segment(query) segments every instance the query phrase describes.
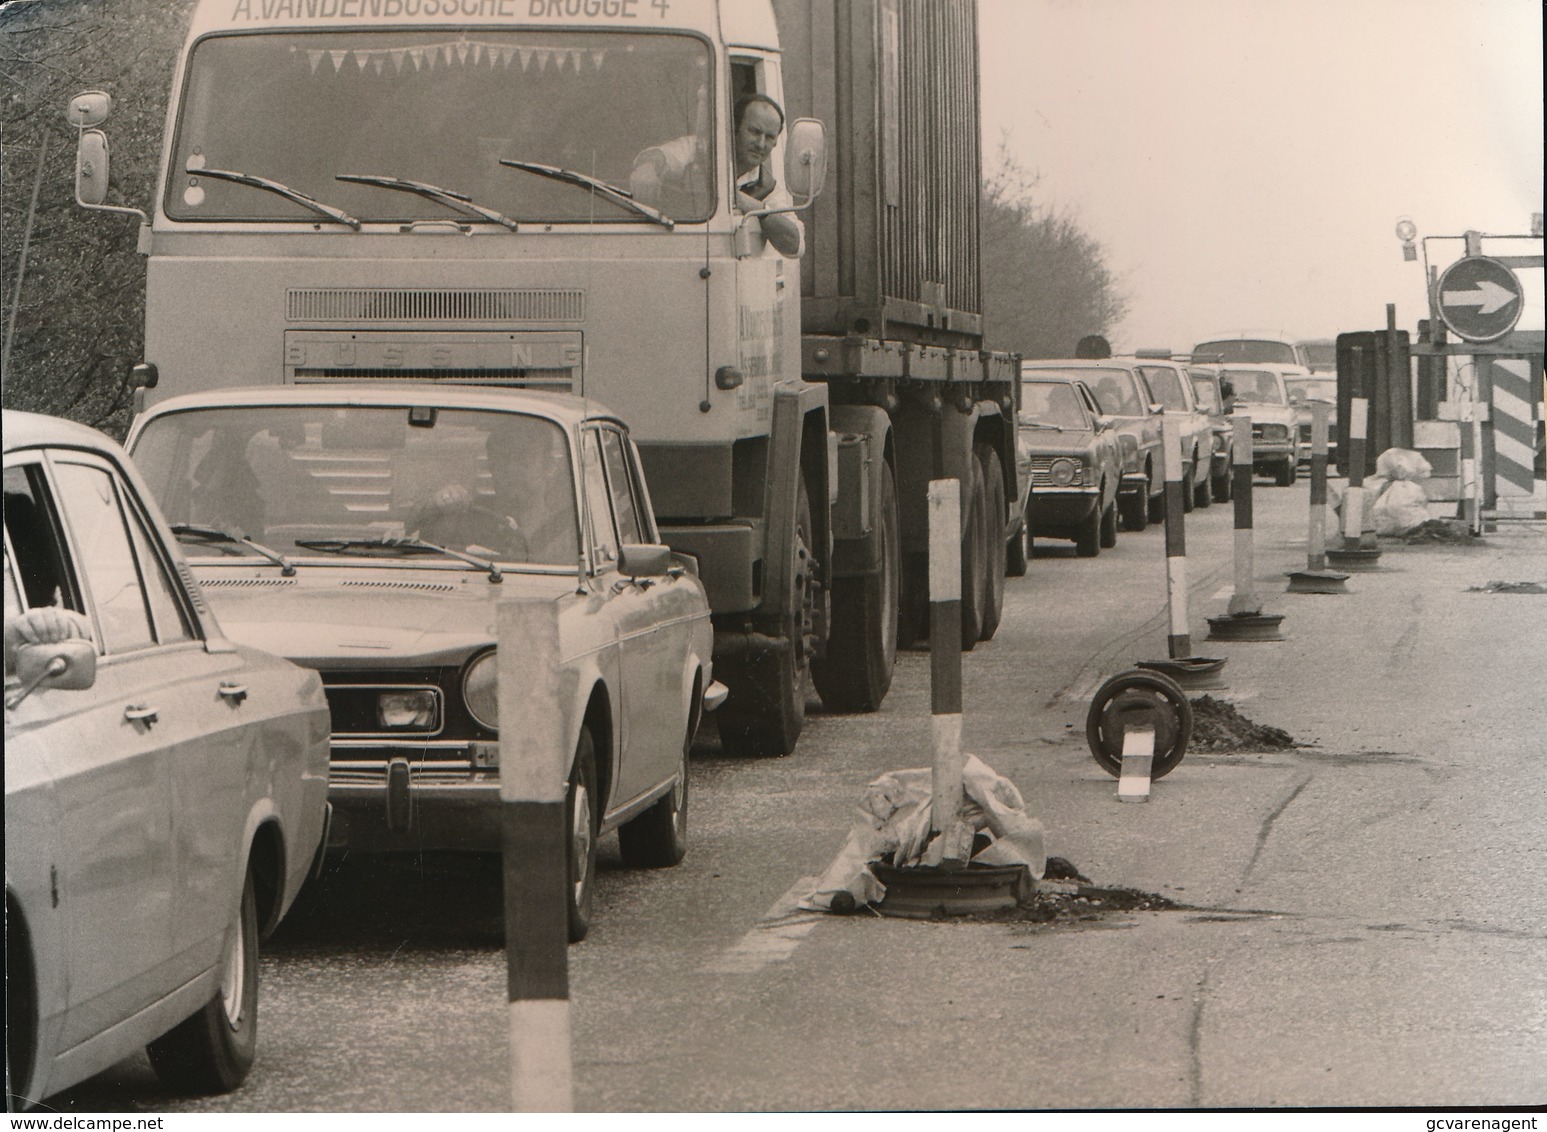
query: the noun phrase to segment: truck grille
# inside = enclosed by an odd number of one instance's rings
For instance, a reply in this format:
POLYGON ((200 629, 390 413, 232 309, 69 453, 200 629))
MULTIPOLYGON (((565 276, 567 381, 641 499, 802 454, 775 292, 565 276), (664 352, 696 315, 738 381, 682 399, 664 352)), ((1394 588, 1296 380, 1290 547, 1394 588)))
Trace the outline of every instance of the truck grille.
POLYGON ((287 319, 293 322, 479 322, 528 323, 581 322, 584 318, 584 291, 569 289, 492 289, 470 290, 448 289, 339 289, 292 289, 287 292, 287 319))

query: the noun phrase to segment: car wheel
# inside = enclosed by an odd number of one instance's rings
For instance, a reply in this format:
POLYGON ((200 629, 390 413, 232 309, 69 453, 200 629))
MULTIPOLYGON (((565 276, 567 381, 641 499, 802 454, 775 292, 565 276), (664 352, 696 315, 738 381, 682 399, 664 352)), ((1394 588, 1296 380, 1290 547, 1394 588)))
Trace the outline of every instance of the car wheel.
POLYGON ((1212 504, 1211 488, 1207 466, 1200 463, 1199 459, 1195 456, 1193 479, 1193 500, 1196 508, 1207 508, 1212 504))
POLYGON ((246 1080, 256 1054, 259 968, 256 896, 252 872, 249 868, 237 913, 227 930, 221 965, 220 983, 213 997, 196 1013, 147 1046, 147 1054, 159 1081, 170 1090, 193 1095, 229 1092, 246 1080))
POLYGON ((803 476, 798 486, 796 536, 792 550, 788 604, 792 613, 783 628, 787 646, 753 653, 726 663, 722 677, 731 694, 715 715, 725 753, 740 756, 783 756, 792 752, 803 729, 810 658, 806 636, 812 623, 816 595, 813 557, 810 549, 811 509, 803 476))
POLYGON ((1148 481, 1147 494, 1148 502, 1147 506, 1148 518, 1151 523, 1158 523, 1164 520, 1165 514, 1165 496, 1163 484, 1157 492, 1156 487, 1156 481, 1152 465, 1146 472, 1148 481))
POLYGON ((588 727, 582 727, 566 791, 566 855, 568 884, 567 935, 570 943, 582 941, 588 932, 593 916, 594 892, 599 820, 598 812, 599 800, 596 795, 596 759, 594 739, 588 727))
POLYGON ((962 510, 961 567, 960 571, 961 587, 960 602, 962 651, 970 651, 982 637, 987 605, 985 551, 987 536, 986 529, 986 493, 981 463, 974 457, 967 460, 968 485, 962 510))
POLYGON ((1106 549, 1113 548, 1117 544, 1118 525, 1117 506, 1115 500, 1104 508, 1101 514, 1099 540, 1100 547, 1106 549))
POLYGON ((825 657, 812 660, 812 678, 827 710, 837 712, 868 712, 877 710, 890 688, 898 645, 901 563, 899 527, 894 472, 889 464, 882 468, 881 496, 878 507, 880 566, 875 575, 834 579, 832 597, 831 626, 825 657))
POLYGON ((1194 480, 1196 472, 1194 467, 1184 471, 1181 484, 1182 492, 1183 514, 1190 513, 1195 509, 1195 501, 1194 480))
POLYGON ((975 445, 976 457, 982 469, 985 488, 984 524, 985 586, 984 618, 980 633, 981 640, 992 640, 1002 618, 1006 570, 1006 547, 1003 535, 1007 510, 1006 493, 1002 471, 1003 466, 998 452, 986 444, 975 445))
POLYGON ((1194 719, 1192 706, 1185 693, 1173 680, 1157 672, 1135 670, 1118 674, 1105 682, 1093 697, 1086 721, 1087 740, 1094 758, 1105 771, 1115 777, 1121 777, 1121 753, 1125 726, 1140 726, 1153 729, 1155 735, 1150 778, 1160 779, 1182 761, 1191 737, 1194 719))
POLYGON ((1220 475, 1212 477, 1211 484, 1214 501, 1221 503, 1230 502, 1233 497, 1233 464, 1227 464, 1225 472, 1220 475))
POLYGON ((1101 545, 1100 538, 1101 534, 1102 514, 1098 500, 1097 505, 1092 507, 1089 514, 1079 525, 1075 538, 1076 552, 1079 557, 1094 557, 1098 555, 1101 545))
POLYGON ((1119 499, 1118 504, 1124 529, 1133 532, 1142 532, 1148 527, 1148 500, 1142 492, 1138 494, 1119 499))
POLYGON ((675 866, 684 858, 687 849, 688 757, 692 734, 690 730, 683 741, 681 754, 670 790, 636 818, 619 827, 619 848, 624 865, 637 868, 661 868, 675 866))
POLYGON ((1295 469, 1294 460, 1290 456, 1277 469, 1275 475, 1275 486, 1285 487, 1290 486, 1295 482, 1295 469))

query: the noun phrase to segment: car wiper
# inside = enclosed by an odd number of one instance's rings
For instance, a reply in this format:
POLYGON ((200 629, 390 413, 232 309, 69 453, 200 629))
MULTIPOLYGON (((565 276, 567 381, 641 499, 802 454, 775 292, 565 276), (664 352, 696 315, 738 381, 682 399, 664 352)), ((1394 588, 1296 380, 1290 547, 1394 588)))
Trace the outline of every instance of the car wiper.
POLYGON ((308 195, 276 181, 249 173, 194 166, 190 164, 185 170, 189 175, 202 176, 263 189, 290 200, 334 221, 345 224, 358 231, 361 227, 361 221, 334 207, 318 201, 308 195))
POLYGON ((593 190, 606 199, 657 223, 670 230, 674 230, 676 221, 653 207, 636 199, 630 191, 582 173, 560 167, 532 162, 501 158, 498 164, 527 171, 541 176, 593 190))
POLYGON ((473 216, 496 223, 513 232, 519 231, 516 221, 494 210, 473 202, 469 196, 440 186, 401 178, 370 174, 336 174, 335 179, 339 181, 364 184, 394 190, 408 192, 425 197, 463 214, 473 216))
POLYGON ((442 554, 470 564, 489 572, 491 584, 503 582, 503 576, 497 564, 492 560, 466 554, 448 547, 411 536, 383 536, 369 539, 312 539, 296 540, 296 545, 303 548, 328 553, 338 553, 358 549, 379 549, 411 551, 425 550, 442 554))
POLYGON ((171 524, 171 531, 181 539, 185 537, 193 537, 209 542, 239 544, 247 547, 281 568, 283 576, 295 576, 296 568, 284 555, 245 536, 219 528, 192 524, 171 524))
POLYGON ((1026 427, 1039 430, 1048 430, 1061 432, 1065 431, 1065 427, 1060 425, 1045 422, 1033 421, 1021 422, 1022 427, 1026 427))

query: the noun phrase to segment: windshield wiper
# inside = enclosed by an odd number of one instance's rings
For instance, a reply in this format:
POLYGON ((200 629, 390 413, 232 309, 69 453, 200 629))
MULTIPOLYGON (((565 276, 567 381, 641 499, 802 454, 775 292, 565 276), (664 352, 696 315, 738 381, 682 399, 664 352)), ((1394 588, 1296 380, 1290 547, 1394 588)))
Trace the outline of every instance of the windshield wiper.
POLYGON ((190 164, 185 170, 189 175, 202 176, 263 189, 284 197, 334 221, 345 224, 358 231, 361 227, 361 221, 334 207, 320 202, 305 194, 279 182, 248 173, 203 167, 195 167, 190 164))
POLYGON ((498 164, 527 171, 541 176, 593 190, 606 199, 659 224, 670 230, 674 230, 676 221, 653 207, 635 199, 630 191, 582 173, 560 167, 531 162, 501 158, 498 164))
POLYGON ((1044 422, 1030 421, 1028 422, 1023 422, 1023 427, 1027 427, 1040 430, 1049 430, 1061 432, 1065 431, 1065 427, 1060 425, 1044 422))
POLYGON ((335 180, 356 183, 413 193, 425 197, 463 214, 473 216, 499 224, 513 232, 519 231, 516 221, 492 209, 477 204, 467 195, 432 184, 388 176, 369 174, 337 174, 335 180))
POLYGON ((424 550, 440 553, 470 564, 489 572, 491 584, 503 582, 502 572, 494 561, 467 554, 442 545, 410 536, 383 536, 371 539, 312 539, 296 540, 296 545, 306 549, 329 553, 339 553, 355 549, 424 550))
POLYGON ((190 524, 171 524, 171 531, 180 538, 186 536, 198 538, 210 542, 239 544, 249 548, 281 568, 283 576, 295 576, 296 568, 284 555, 245 536, 219 528, 190 524))

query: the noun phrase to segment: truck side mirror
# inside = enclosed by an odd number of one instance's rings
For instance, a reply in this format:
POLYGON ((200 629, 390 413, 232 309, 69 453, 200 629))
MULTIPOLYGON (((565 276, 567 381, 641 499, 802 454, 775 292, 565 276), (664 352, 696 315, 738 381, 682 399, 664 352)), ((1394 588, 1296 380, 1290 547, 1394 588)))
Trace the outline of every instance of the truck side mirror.
POLYGON ((820 119, 802 118, 794 121, 790 128, 786 157, 786 180, 792 195, 808 203, 822 192, 827 171, 827 154, 825 128, 820 119))
POLYGON ((75 182, 76 201, 83 206, 101 206, 106 200, 109 182, 109 153, 106 135, 99 129, 83 130, 79 138, 75 182))
POLYGON ((89 129, 100 125, 110 115, 112 108, 112 100, 110 95, 102 91, 93 90, 79 93, 71 99, 66 112, 67 121, 78 129, 89 129))

